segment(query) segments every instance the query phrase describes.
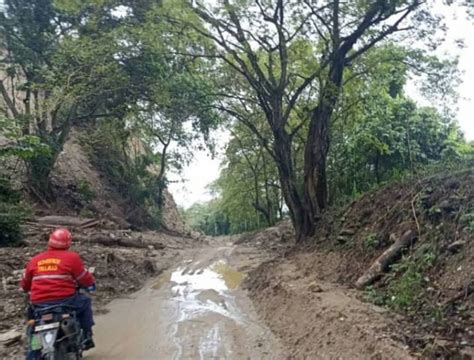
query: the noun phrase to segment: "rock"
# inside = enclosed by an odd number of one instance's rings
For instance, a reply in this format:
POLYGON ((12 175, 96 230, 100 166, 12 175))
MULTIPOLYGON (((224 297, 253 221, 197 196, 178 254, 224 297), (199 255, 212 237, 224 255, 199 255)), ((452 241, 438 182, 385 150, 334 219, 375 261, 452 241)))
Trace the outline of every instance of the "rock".
POLYGON ((337 239, 338 243, 343 244, 344 244, 349 240, 346 237, 342 236, 338 236, 337 239))
POLYGON ((340 231, 339 235, 344 236, 353 236, 355 234, 355 230, 354 229, 350 229, 346 228, 340 231))
POLYGON ((16 330, 10 330, 10 331, 0 334, 0 344, 2 344, 5 346, 10 346, 16 343, 21 340, 22 334, 22 333, 16 330))
POLYGON ((460 251, 466 243, 465 241, 459 240, 454 242, 449 245, 448 244, 447 250, 451 252, 452 253, 456 253, 460 251))
POLYGON ((323 292, 323 289, 317 283, 313 282, 309 284, 308 289, 310 291, 314 293, 318 293, 323 292))

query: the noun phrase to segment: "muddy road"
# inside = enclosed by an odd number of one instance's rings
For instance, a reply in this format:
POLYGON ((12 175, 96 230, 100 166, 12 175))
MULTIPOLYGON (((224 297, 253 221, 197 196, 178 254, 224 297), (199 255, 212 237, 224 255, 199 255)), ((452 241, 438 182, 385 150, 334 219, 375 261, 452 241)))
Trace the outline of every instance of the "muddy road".
POLYGON ((108 307, 109 313, 96 317, 95 338, 97 347, 86 354, 85 359, 282 359, 286 358, 278 341, 264 324, 259 320, 247 295, 239 286, 244 278, 244 272, 265 260, 256 249, 245 247, 237 247, 221 239, 201 249, 185 251, 177 262, 176 266, 152 280, 140 291, 126 298, 113 301, 108 307))

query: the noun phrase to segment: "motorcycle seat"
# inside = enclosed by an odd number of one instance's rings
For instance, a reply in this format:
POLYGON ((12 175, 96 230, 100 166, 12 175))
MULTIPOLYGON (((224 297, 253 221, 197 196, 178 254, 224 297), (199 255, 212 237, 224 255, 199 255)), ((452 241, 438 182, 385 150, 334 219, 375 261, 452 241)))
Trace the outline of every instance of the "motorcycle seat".
POLYGON ((36 304, 33 306, 33 310, 36 315, 39 316, 43 315, 47 313, 57 314, 72 313, 75 311, 75 307, 70 305, 64 304, 36 304))

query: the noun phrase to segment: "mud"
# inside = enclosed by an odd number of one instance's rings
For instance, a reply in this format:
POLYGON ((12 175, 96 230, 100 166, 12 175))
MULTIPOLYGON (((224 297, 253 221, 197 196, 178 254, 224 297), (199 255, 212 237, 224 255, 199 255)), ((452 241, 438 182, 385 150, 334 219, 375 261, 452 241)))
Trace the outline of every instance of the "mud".
MULTIPOLYGON (((94 267, 98 291, 93 296, 94 311, 98 314, 108 311, 105 305, 113 299, 126 296, 142 288, 148 279, 154 278, 167 269, 175 264, 181 252, 202 246, 201 242, 193 239, 170 236, 162 233, 152 232, 142 232, 141 237, 145 240, 165 244, 165 248, 160 250, 151 249, 114 247, 105 247, 100 245, 75 242, 72 249, 80 253, 85 262, 86 266, 94 267)), ((23 335, 25 326, 24 312, 26 305, 26 296, 18 289, 18 284, 23 268, 31 257, 46 248, 46 241, 43 236, 31 236, 24 242, 23 247, 11 248, 0 248, 0 277, 2 281, 0 289, 0 334, 16 331, 23 335)), ((24 335, 7 347, 0 343, 0 359, 22 359, 25 345, 25 337, 24 335)), ((109 230, 110 234, 119 236, 120 232, 109 230)))
POLYGON ((246 255, 250 251, 257 254, 256 249, 242 248, 238 249, 230 243, 224 245, 217 243, 193 253, 186 253, 174 268, 149 282, 145 288, 126 299, 116 300, 110 304, 108 313, 97 318, 96 335, 97 348, 87 354, 86 359, 151 359, 155 358, 170 359, 283 359, 287 358, 279 342, 265 325, 259 320, 245 291, 239 286, 246 275, 239 270, 242 266, 247 269, 257 265, 265 259, 257 255, 251 262, 246 255))
POLYGON ((252 274, 246 284, 257 311, 275 334, 281 339, 288 352, 288 359, 314 359, 327 360, 338 359, 349 360, 358 359, 362 360, 371 359, 413 359, 407 347, 391 338, 391 333, 388 327, 392 322, 393 314, 389 314, 386 310, 358 300, 355 291, 335 284, 316 280, 312 277, 303 276, 293 263, 273 261, 263 265, 252 274))

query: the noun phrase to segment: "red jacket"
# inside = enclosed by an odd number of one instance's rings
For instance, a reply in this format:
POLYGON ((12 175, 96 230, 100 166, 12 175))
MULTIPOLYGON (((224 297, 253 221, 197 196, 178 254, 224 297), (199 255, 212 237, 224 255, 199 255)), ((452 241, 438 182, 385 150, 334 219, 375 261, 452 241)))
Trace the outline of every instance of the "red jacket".
POLYGON ((32 303, 39 303, 63 299, 71 296, 75 294, 77 286, 86 287, 93 285, 95 282, 93 275, 86 270, 80 257, 76 252, 65 250, 49 249, 32 258, 25 269, 20 285, 24 291, 30 292, 30 299, 32 303))

